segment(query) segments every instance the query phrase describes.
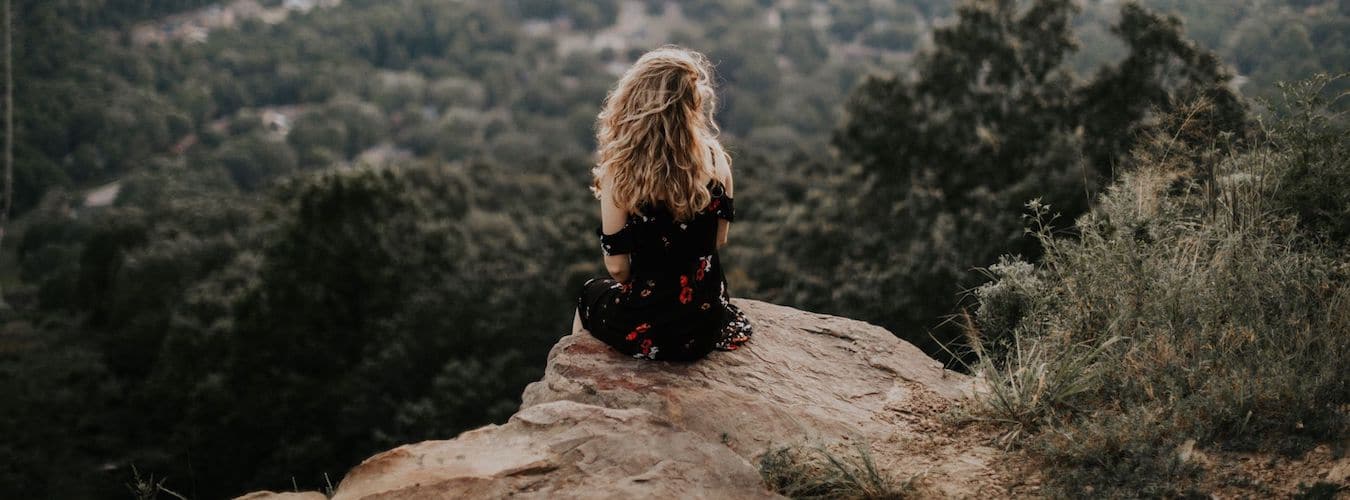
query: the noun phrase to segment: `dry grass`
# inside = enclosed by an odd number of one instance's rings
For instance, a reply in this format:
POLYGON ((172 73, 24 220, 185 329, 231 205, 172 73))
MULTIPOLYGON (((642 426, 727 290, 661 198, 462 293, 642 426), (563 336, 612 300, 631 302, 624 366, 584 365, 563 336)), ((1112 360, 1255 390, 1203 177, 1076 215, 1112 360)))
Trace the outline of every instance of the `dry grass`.
POLYGON ((790 498, 804 499, 896 500, 914 497, 913 478, 900 482, 894 481, 877 468, 866 446, 860 445, 856 448, 856 454, 841 455, 833 453, 822 447, 784 447, 770 450, 760 458, 759 469, 762 477, 770 489, 790 498))
MULTIPOLYGON (((1316 121, 1314 128, 1277 123, 1258 144, 1234 145, 1226 134, 1200 142, 1189 117, 1204 113, 1203 102, 1172 119, 1176 133, 1159 136, 1135 153, 1135 166, 1104 194, 1095 209, 1078 220, 1072 237, 1056 233, 1049 205, 1030 203, 1030 229, 1043 243, 1047 254, 1037 266, 1010 259, 988 269, 992 282, 974 291, 980 307, 967 332, 982 359, 973 369, 991 383, 969 417, 1004 425, 1006 443, 1025 447, 1050 467, 1051 488, 1063 495, 1185 495, 1196 470, 1177 460, 1175 449, 1191 438, 1204 447, 1298 453, 1316 444, 1350 437, 1350 386, 1342 361, 1350 358, 1350 247, 1298 216, 1301 209, 1286 202, 1311 199, 1334 206, 1339 193, 1288 194, 1285 174, 1316 160, 1320 169, 1350 170, 1350 163, 1327 164, 1306 150, 1329 147, 1350 150, 1344 119, 1316 121)), ((1290 121, 1326 113, 1287 113, 1290 121)), ((1304 188, 1327 190, 1326 186, 1305 182, 1304 188)), ((1292 101, 1317 104, 1316 98, 1292 101)))

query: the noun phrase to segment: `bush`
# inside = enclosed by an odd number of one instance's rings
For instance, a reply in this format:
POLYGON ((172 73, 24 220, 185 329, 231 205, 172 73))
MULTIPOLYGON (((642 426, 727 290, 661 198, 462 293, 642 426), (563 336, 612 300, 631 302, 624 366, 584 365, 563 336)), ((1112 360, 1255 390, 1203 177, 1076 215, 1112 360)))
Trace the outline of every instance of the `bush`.
MULTIPOLYGON (((1350 189, 1345 188, 1350 185, 1350 150, 1344 147, 1348 130, 1342 121, 1338 127, 1334 120, 1344 117, 1344 109, 1336 113, 1318 105, 1327 88, 1350 79, 1350 73, 1343 73, 1335 77, 1321 76, 1306 81, 1279 85, 1285 92, 1285 99, 1278 108, 1295 115, 1298 119, 1277 123, 1274 138, 1287 153, 1276 160, 1284 166, 1280 170, 1279 181, 1282 187, 1276 194, 1277 202, 1298 214, 1300 224, 1310 231, 1324 237, 1343 248, 1350 246, 1350 189)), ((1336 102, 1331 105, 1345 108, 1343 103, 1336 102)))
MULTIPOLYGON (((1291 196, 1286 190, 1316 185, 1275 182, 1293 171, 1325 170, 1324 179, 1344 175, 1350 166, 1300 154, 1313 144, 1342 152, 1349 146, 1343 123, 1314 108, 1326 104, 1310 97, 1268 131, 1262 143, 1225 145, 1222 133, 1203 146, 1186 117, 1205 112, 1202 102, 1180 112, 1175 132, 1157 135, 1133 154, 1134 169, 1107 190, 1095 208, 1076 221, 1076 238, 1053 232, 1049 207, 1030 203, 1033 232, 1045 248, 1044 260, 1032 271, 1027 263, 1006 259, 988 271, 994 281, 975 291, 981 302, 969 334, 995 344, 1012 335, 1008 351, 987 349, 977 369, 991 384, 974 416, 1004 425, 1011 443, 1024 445, 1047 462, 1053 484, 1069 495, 1139 492, 1171 496, 1193 471, 1174 462, 1169 452, 1188 438, 1205 447, 1299 453, 1316 443, 1343 439, 1350 434, 1350 383, 1344 375, 1343 360, 1350 356, 1350 289, 1344 248, 1321 243, 1324 226, 1302 217, 1306 196, 1291 196)), ((1334 210, 1345 210, 1333 197, 1315 197, 1334 210)))
POLYGON ((1033 302, 1044 286, 1034 266, 1022 260, 1002 257, 997 265, 990 266, 986 272, 991 281, 977 288, 974 292, 980 313, 978 317, 980 335, 969 338, 970 347, 983 356, 998 359, 1011 348, 1010 344, 1014 339, 1014 330, 1021 320, 1033 306, 1033 302))
POLYGON ((1123 497, 1166 498, 1187 497, 1191 492, 1192 484, 1200 472, 1198 464, 1182 454, 1187 444, 1163 422, 1156 408, 1147 407, 1127 412, 1126 418, 1106 419, 1100 422, 1085 418, 1083 424, 1066 429, 1064 433, 1047 433, 1034 450, 1055 467, 1056 475, 1047 493, 1054 498, 1092 497, 1097 498, 1119 498, 1123 497))

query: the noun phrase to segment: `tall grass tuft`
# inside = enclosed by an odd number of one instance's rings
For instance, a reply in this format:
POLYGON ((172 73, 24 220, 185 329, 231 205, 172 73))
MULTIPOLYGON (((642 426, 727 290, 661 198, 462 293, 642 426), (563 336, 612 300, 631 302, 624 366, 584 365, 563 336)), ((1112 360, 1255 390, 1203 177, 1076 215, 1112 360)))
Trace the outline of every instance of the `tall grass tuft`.
POLYGON ((133 464, 132 469, 133 476, 131 481, 125 485, 134 500, 157 500, 159 493, 164 493, 179 500, 188 500, 184 496, 164 486, 164 484, 167 478, 162 478, 157 481, 154 475, 142 476, 138 469, 133 464))
POLYGON ((820 447, 805 448, 797 447, 785 447, 772 449, 760 457, 759 468, 762 478, 771 489, 789 498, 805 500, 843 499, 862 500, 896 500, 913 497, 913 477, 903 482, 894 482, 877 468, 866 445, 858 445, 856 455, 838 455, 820 447))
POLYGON ((1331 111, 1320 90, 1334 78, 1324 77, 1289 87, 1288 109, 1254 141, 1195 129, 1188 117, 1204 112, 1204 101, 1169 118, 1173 131, 1153 138, 1133 154, 1133 165, 1068 232, 1055 229, 1052 209, 1036 200, 1028 204, 1029 229, 1046 249, 1038 265, 1007 258, 986 271, 992 281, 973 291, 979 309, 965 325, 981 360, 973 369, 989 383, 970 417, 1003 425, 1008 444, 1024 446, 1051 466, 1051 485, 1065 495, 1182 495, 1197 469, 1179 460, 1175 449, 1191 438, 1204 447, 1298 453, 1319 442, 1335 442, 1350 437, 1350 386, 1344 366, 1350 355, 1350 252, 1341 230, 1350 184, 1325 184, 1350 177, 1350 142, 1344 115, 1331 111))

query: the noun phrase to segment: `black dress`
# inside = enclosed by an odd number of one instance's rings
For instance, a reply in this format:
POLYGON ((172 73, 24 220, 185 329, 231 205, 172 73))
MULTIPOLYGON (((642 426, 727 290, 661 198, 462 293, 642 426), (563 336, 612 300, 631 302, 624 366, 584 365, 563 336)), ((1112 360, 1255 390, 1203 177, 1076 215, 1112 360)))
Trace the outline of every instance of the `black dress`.
POLYGON ((695 361, 716 349, 733 350, 750 339, 753 330, 741 311, 731 303, 716 246, 718 219, 734 220, 733 200, 715 179, 709 186, 712 196, 710 203, 691 220, 679 223, 664 206, 643 205, 637 214, 630 214, 625 225, 613 235, 596 228, 604 255, 628 254, 631 260, 630 279, 624 282, 608 279, 591 279, 585 283, 578 297, 578 309, 583 327, 596 337, 622 353, 640 358, 675 361, 695 361))

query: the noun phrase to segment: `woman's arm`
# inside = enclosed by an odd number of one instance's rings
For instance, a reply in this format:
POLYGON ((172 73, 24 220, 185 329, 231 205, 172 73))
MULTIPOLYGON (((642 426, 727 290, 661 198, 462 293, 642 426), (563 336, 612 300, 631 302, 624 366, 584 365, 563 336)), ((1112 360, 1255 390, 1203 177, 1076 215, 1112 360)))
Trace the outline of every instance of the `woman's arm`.
MULTIPOLYGON (((729 158, 724 156, 714 163, 719 178, 723 180, 726 196, 730 198, 734 198, 734 187, 729 158)), ((718 219, 718 226, 716 240, 716 247, 719 249, 726 245, 729 235, 730 221, 723 219, 718 219)))
POLYGON ((724 219, 719 219, 716 241, 716 247, 719 249, 726 245, 728 241, 730 222, 724 219))
MULTIPOLYGON (((627 212, 615 205, 612 196, 612 177, 606 172, 601 179, 601 195, 600 199, 601 205, 602 231, 606 234, 614 234, 621 230, 627 221, 627 212)), ((613 278, 618 281, 627 281, 630 276, 630 269, 631 263, 629 255, 604 255, 605 267, 613 278)))

